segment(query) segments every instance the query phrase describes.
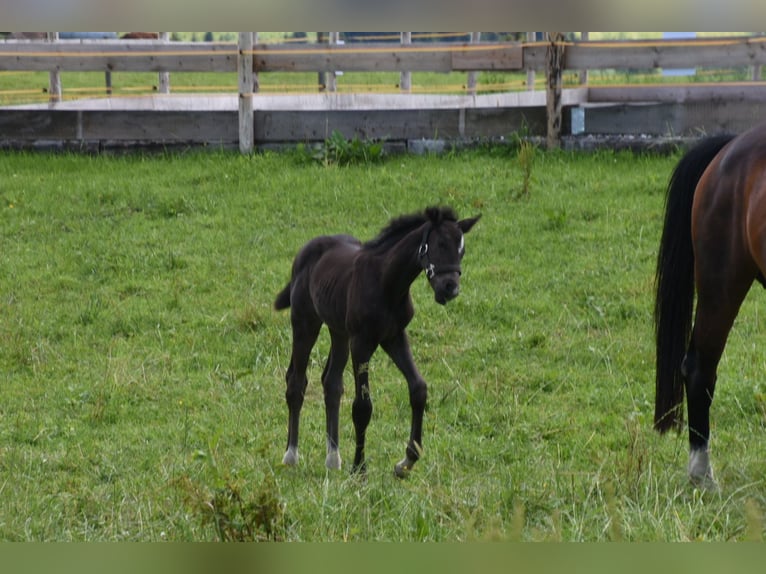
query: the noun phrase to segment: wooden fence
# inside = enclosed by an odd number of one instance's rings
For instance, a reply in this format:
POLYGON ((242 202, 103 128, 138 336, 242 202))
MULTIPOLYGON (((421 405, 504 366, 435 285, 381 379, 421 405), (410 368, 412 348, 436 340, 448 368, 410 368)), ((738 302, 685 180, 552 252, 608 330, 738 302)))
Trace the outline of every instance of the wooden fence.
POLYGON ((175 96, 155 96, 145 101, 121 101, 115 98, 89 102, 54 102, 49 105, 0 109, 0 145, 7 147, 57 147, 99 149, 104 147, 213 145, 250 151, 255 147, 321 141, 336 129, 349 138, 385 139, 393 145, 407 146, 410 141, 437 139, 451 140, 504 137, 518 130, 541 136, 618 134, 685 135, 703 132, 739 131, 766 117, 766 84, 756 81, 724 85, 690 84, 678 86, 583 87, 562 91, 560 77, 566 71, 712 67, 757 69, 766 63, 766 37, 679 40, 600 42, 589 41, 508 43, 348 44, 260 44, 253 33, 240 33, 238 43, 169 43, 165 41, 0 41, 0 71, 46 71, 58 74, 74 71, 183 73, 188 72, 230 72, 239 75, 238 90, 225 104, 205 108, 175 96), (336 70, 353 71, 439 72, 516 71, 546 73, 548 90, 542 92, 455 96, 321 94, 287 97, 265 96, 257 93, 257 74, 274 71, 331 73, 336 70), (548 121, 557 108, 562 115, 558 122, 548 121), (546 108, 554 96, 561 104, 546 108))

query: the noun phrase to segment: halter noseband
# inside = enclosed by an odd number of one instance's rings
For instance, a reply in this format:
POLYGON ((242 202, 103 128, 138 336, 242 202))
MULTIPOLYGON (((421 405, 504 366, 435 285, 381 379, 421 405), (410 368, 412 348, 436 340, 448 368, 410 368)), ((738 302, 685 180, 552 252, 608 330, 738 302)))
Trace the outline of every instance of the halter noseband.
POLYGON ((455 265, 440 265, 437 270, 436 265, 431 262, 428 253, 429 251, 428 238, 433 227, 432 223, 428 223, 424 229, 420 245, 418 251, 418 258, 427 278, 431 280, 435 275, 454 272, 461 274, 461 267, 459 264, 455 265))

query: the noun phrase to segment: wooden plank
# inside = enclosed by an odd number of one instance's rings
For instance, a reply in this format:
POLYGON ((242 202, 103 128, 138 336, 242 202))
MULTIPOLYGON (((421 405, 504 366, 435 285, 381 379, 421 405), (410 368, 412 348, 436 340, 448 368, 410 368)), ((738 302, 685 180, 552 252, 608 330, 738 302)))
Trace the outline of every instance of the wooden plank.
MULTIPOLYGON (((545 66, 546 43, 515 44, 501 43, 481 45, 442 43, 405 45, 397 44, 370 43, 361 45, 291 44, 257 44, 255 48, 255 66, 258 71, 284 71, 309 72, 343 70, 352 71, 394 71, 509 70, 513 69, 542 70, 545 66)), ((72 71, 237 72, 237 45, 230 43, 166 43, 156 40, 81 40, 77 41, 61 40, 56 43, 0 40, 0 71, 72 71)), ((585 41, 567 43, 564 67, 569 70, 629 68, 634 69, 759 66, 766 65, 766 36, 710 39, 603 42, 585 41)))
POLYGON ((177 43, 167 44, 155 41, 132 40, 128 42, 102 40, 104 41, 60 41, 54 44, 39 42, 0 42, 0 71, 95 71, 150 72, 237 72, 237 45, 223 43, 177 43))
MULTIPOLYGON (((502 43, 481 45, 472 47, 468 44, 395 45, 380 43, 370 43, 361 45, 337 45, 315 44, 291 45, 259 44, 254 47, 255 69, 260 72, 273 71, 309 72, 342 70, 347 71, 424 71, 447 72, 453 70, 453 56, 457 70, 497 70, 518 69, 521 65, 521 46, 502 43)), ((156 41, 133 40, 126 42, 104 40, 87 42, 60 41, 54 45, 40 42, 0 42, 0 71, 71 71, 236 72, 238 51, 236 46, 228 43, 175 43, 167 44, 156 41)))
POLYGON ((589 87, 587 101, 593 103, 613 102, 618 103, 643 102, 697 102, 730 100, 735 101, 752 101, 757 102, 766 101, 766 85, 745 82, 725 84, 694 84, 658 86, 646 85, 623 87, 589 87))
POLYGON ((465 110, 465 124, 464 137, 469 139, 492 138, 507 138, 520 131, 531 136, 544 136, 546 132, 546 109, 542 106, 534 107, 502 108, 469 108, 465 110))
MULTIPOLYGON (((592 41, 567 42, 564 66, 567 70, 627 69, 686 68, 702 67, 723 68, 766 64, 766 37, 742 37, 681 40, 619 41, 610 42, 592 41)), ((523 68, 527 70, 541 70, 545 68, 546 43, 542 42, 534 42, 523 45, 523 68)))
POLYGON ((523 66, 523 48, 517 44, 512 45, 494 46, 478 44, 474 46, 466 46, 451 53, 452 71, 469 71, 482 70, 489 71, 496 70, 503 71, 520 70, 523 66))
POLYGON ((720 133, 742 133, 754 125, 763 121, 766 116, 766 100, 741 102, 729 101, 700 101, 686 104, 683 119, 683 128, 682 135, 697 135, 701 133, 713 134, 720 133))
POLYGON ((91 140, 177 142, 188 142, 204 144, 223 142, 236 142, 238 138, 237 112, 169 112, 147 111, 21 110, 0 110, 0 132, 5 140, 91 140))
POLYGON ((3 140, 34 140, 45 139, 56 140, 77 139, 78 111, 43 110, 0 110, 0 131, 3 140))
POLYGON ((583 106, 585 134, 596 135, 622 134, 627 135, 673 136, 697 136, 701 134, 730 133, 739 133, 766 118, 766 101, 730 102, 720 101, 700 102, 683 103, 619 104, 613 105, 604 104, 583 106))
POLYGON ((82 111, 82 140, 119 140, 169 142, 189 142, 207 144, 238 141, 238 114, 234 112, 216 112, 118 111, 104 111, 90 112, 82 111))
POLYGON ((427 47, 420 45, 402 45, 378 43, 366 43, 362 45, 338 45, 316 44, 290 45, 262 44, 255 47, 255 65, 258 72, 273 71, 309 72, 342 70, 350 72, 357 71, 379 72, 384 71, 428 71, 447 72, 451 71, 451 50, 458 49, 458 45, 448 45, 432 44, 427 47))
POLYGON ((388 110, 320 111, 255 111, 255 139, 259 143, 302 142, 322 142, 336 130, 349 139, 356 137, 363 140, 403 140, 423 138, 436 138, 452 139, 459 137, 459 110, 405 110, 393 112, 388 110))
POLYGON ((584 134, 591 135, 613 134, 630 135, 654 135, 681 134, 681 120, 679 116, 679 108, 674 104, 646 104, 640 105, 621 104, 613 105, 584 106, 584 134))
POLYGON ((433 139, 456 140, 465 138, 474 139, 489 137, 508 137, 522 128, 531 135, 545 135, 546 115, 544 107, 524 107, 520 108, 472 108, 449 110, 394 110, 294 111, 255 111, 255 138, 257 143, 320 142, 328 138, 335 129, 349 139, 354 137, 371 140, 400 141, 420 139, 433 139))
POLYGON ((636 69, 679 68, 707 67, 714 68, 766 64, 766 37, 736 37, 729 38, 682 40, 599 42, 575 42, 568 46, 564 65, 568 70, 625 68, 636 69))

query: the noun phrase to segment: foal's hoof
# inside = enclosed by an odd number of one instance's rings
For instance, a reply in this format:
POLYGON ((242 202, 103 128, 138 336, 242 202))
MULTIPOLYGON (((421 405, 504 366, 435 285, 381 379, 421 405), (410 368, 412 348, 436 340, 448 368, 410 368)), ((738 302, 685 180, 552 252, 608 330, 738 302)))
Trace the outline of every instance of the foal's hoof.
POLYGON ((332 451, 327 454, 326 459, 326 468, 333 470, 337 470, 341 469, 342 461, 340 455, 338 451, 332 451))
POLYGON ((291 447, 285 452, 283 458, 282 463, 287 466, 295 466, 298 462, 299 458, 297 448, 291 447))
POLYGON ((408 478, 414 464, 414 462, 405 457, 406 458, 397 463, 394 468, 394 475, 398 478, 403 479, 408 478))

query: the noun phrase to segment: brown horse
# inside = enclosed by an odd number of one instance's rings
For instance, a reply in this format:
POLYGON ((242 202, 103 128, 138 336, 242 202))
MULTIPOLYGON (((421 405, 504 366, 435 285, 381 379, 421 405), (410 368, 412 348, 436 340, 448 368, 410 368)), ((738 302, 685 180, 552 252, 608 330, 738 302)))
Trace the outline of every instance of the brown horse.
POLYGON ((478 217, 458 221, 450 208, 427 208, 425 212, 401 217, 391 221, 378 237, 364 244, 347 235, 323 236, 310 240, 299 252, 294 261, 290 282, 275 299, 276 310, 291 308, 292 354, 286 377, 286 400, 289 412, 287 449, 282 462, 288 466, 298 463, 298 441, 299 419, 307 383, 306 372, 310 355, 323 323, 329 327, 331 347, 322 375, 326 416, 327 468, 339 469, 342 461, 338 451, 339 408, 343 387, 343 373, 350 351, 356 390, 352 408, 352 417, 356 434, 356 448, 352 470, 363 471, 365 467, 365 433, 373 411, 368 380, 369 362, 377 347, 381 346, 404 376, 408 384, 412 415, 410 435, 405 458, 394 466, 397 477, 405 477, 422 453, 422 421, 427 395, 426 383, 415 366, 405 330, 414 313, 409 287, 424 270, 438 304, 445 304, 458 295, 462 259, 465 252, 464 235, 478 222, 478 217))
POLYGON ((766 124, 761 124, 736 137, 728 135, 707 138, 685 154, 676 166, 669 183, 664 224, 657 265, 655 313, 656 343, 656 388, 654 426, 661 433, 675 427, 680 430, 683 421, 682 404, 686 392, 690 451, 688 473, 693 482, 705 488, 716 488, 708 450, 710 434, 709 413, 715 390, 717 368, 730 330, 746 295, 755 280, 765 285, 766 267, 766 124), (695 290, 697 298, 693 324, 692 319, 695 290))

